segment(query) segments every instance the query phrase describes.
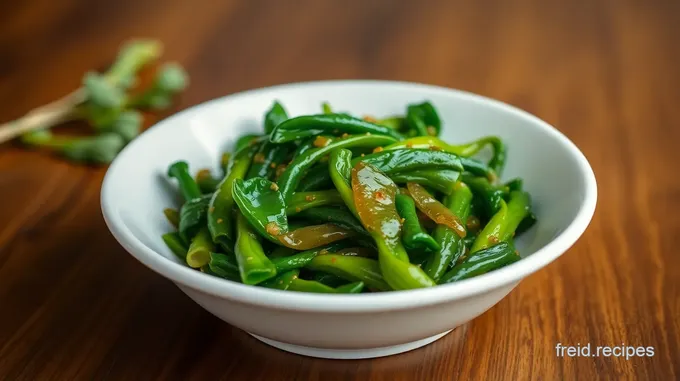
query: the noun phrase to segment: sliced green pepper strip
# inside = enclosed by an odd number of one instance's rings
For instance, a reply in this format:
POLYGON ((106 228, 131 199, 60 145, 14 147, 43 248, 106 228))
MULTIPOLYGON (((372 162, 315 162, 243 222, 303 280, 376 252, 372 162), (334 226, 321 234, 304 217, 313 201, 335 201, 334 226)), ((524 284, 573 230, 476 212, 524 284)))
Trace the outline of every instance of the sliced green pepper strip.
POLYGON ((352 153, 350 150, 340 148, 332 151, 329 157, 329 173, 332 181, 338 191, 340 196, 349 210, 356 216, 357 214, 354 204, 353 195, 351 185, 351 175, 352 163, 351 165, 352 153))
POLYGON ((212 252, 210 255, 210 261, 208 264, 210 271, 215 275, 219 277, 227 279, 233 281, 239 282, 241 281, 239 269, 236 259, 232 256, 220 253, 216 253, 212 252))
POLYGON ((471 254, 462 262, 451 269, 441 279, 438 284, 444 284, 474 277, 493 271, 513 263, 521 259, 510 244, 504 242, 499 244, 489 247, 471 254))
POLYGON ((220 168, 222 169, 223 173, 223 178, 227 176, 228 175, 229 165, 231 157, 232 156, 230 152, 226 152, 224 153, 223 153, 220 159, 220 168))
POLYGON ((209 169, 200 169, 196 175, 195 180, 199 187, 202 193, 205 194, 213 193, 219 184, 220 180, 219 178, 213 177, 209 169))
POLYGON ((226 250, 230 251, 235 239, 233 227, 233 208, 235 203, 232 192, 233 188, 233 184, 236 179, 243 179, 250 166, 253 154, 257 148, 256 146, 245 146, 247 147, 237 152, 232 159, 229 170, 229 175, 222 180, 219 185, 210 202, 207 219, 212 239, 226 250))
POLYGON ((491 145, 493 149, 493 155, 488 164, 489 167, 499 176, 502 174, 505 164, 507 153, 505 145, 499 137, 495 136, 486 136, 471 142, 458 145, 451 145, 435 137, 429 136, 420 136, 411 138, 398 142, 386 147, 385 150, 400 149, 406 147, 420 149, 432 149, 433 147, 448 152, 456 154, 462 157, 470 157, 478 153, 487 145, 491 145))
POLYGON ((316 293, 337 293, 336 289, 333 288, 316 281, 306 280, 298 278, 294 278, 291 282, 288 288, 289 291, 303 292, 316 293))
POLYGON ((277 269, 278 274, 292 269, 305 267, 310 262, 318 255, 321 254, 333 253, 338 250, 347 247, 346 243, 339 242, 327 246, 306 251, 283 257, 270 258, 277 269))
POLYGON ((179 232, 185 241, 189 242, 198 231, 199 228, 205 223, 208 210, 212 195, 202 195, 201 197, 192 199, 184 203, 181 208, 179 214, 179 221, 178 228, 179 232))
POLYGON ((277 182, 286 201, 290 200, 298 185, 305 174, 311 167, 315 163, 327 154, 337 148, 356 147, 375 147, 380 146, 394 142, 394 138, 388 136, 372 135, 363 135, 359 136, 351 136, 344 139, 339 139, 332 142, 324 147, 316 148, 308 151, 294 159, 288 166, 277 182))
POLYGON ((300 269, 294 269, 281 274, 273 278, 260 283, 259 286, 276 289, 283 290, 283 291, 288 290, 291 284, 299 275, 300 269))
POLYGON ((501 200, 501 208, 491 219, 483 229, 475 241, 471 249, 471 253, 481 250, 502 242, 509 242, 514 236, 516 230, 524 218, 529 215, 531 208, 531 201, 528 193, 520 191, 513 191, 510 196, 510 201, 506 204, 505 200, 501 200))
POLYGON ((383 278, 381 271, 379 262, 373 259, 354 256, 348 256, 333 254, 327 254, 325 255, 319 255, 313 258, 305 267, 310 270, 328 273, 350 281, 363 281, 369 288, 381 290, 390 290, 390 288, 383 278))
POLYGON ((171 233, 162 234, 162 238, 167 247, 180 259, 184 261, 186 260, 188 249, 183 240, 178 232, 171 232, 171 233))
POLYGON ((322 110, 323 114, 333 114, 332 108, 328 102, 323 102, 322 105, 322 110))
POLYGON ((429 102, 424 102, 419 104, 411 104, 407 106, 407 111, 406 120, 409 127, 417 133, 417 135, 424 136, 438 136, 441 129, 441 121, 437 112, 433 105, 429 102))
MULTIPOLYGON (((455 263, 465 252, 466 248, 462 239, 456 232, 445 225, 438 225, 435 229, 434 236, 436 241, 441 245, 441 249, 435 252, 425 265, 425 271, 433 280, 437 281, 442 277, 449 267, 451 263, 455 263)), ((473 195, 470 189, 463 183, 459 183, 451 196, 447 196, 444 200, 444 204, 448 208, 459 218, 463 221, 467 220, 473 195)))
POLYGON ((269 136, 258 134, 246 134, 237 139, 234 150, 237 153, 248 146, 257 145, 267 140, 269 136))
POLYGON ((500 237, 500 241, 507 242, 513 238, 518 227, 525 218, 530 215, 531 209, 531 200, 529 195, 527 192, 519 191, 510 192, 510 198, 507 204, 507 215, 506 224, 500 237))
POLYGON ((421 268, 410 263, 408 256, 401 242, 401 226, 400 219, 394 204, 397 191, 397 187, 392 180, 373 166, 360 161, 352 170, 352 185, 355 207, 360 220, 376 242, 381 272, 387 284, 395 290, 401 290, 434 286, 435 282, 425 274, 421 268))
POLYGON ((341 133, 356 134, 369 134, 390 136, 398 141, 404 137, 394 130, 381 125, 374 124, 361 119, 339 114, 321 114, 319 115, 309 115, 301 116, 289 119, 278 125, 271 134, 271 141, 275 143, 282 143, 296 140, 307 137, 331 133, 337 135, 341 133))
POLYGON ((215 250, 215 247, 207 227, 203 227, 198 232, 194 238, 191 241, 186 257, 186 261, 189 266, 193 268, 199 268, 209 263, 210 259, 210 253, 215 250))
POLYGON ((313 280, 317 281, 331 287, 337 287, 346 284, 347 280, 332 274, 325 273, 319 272, 315 272, 313 276, 313 280))
POLYGON ((306 210, 300 213, 299 215, 318 223, 329 222, 356 232, 363 236, 370 237, 370 235, 364 228, 361 223, 351 212, 344 208, 334 207, 318 207, 306 210))
POLYGON ((165 216, 168 221, 173 227, 178 228, 179 226, 179 222, 180 218, 179 213, 176 209, 170 208, 165 208, 163 212, 165 216))
POLYGON ((253 162, 246 176, 247 179, 257 177, 261 177, 269 179, 273 179, 275 174, 276 167, 284 161, 290 152, 290 145, 286 144, 278 144, 267 141, 260 145, 253 158, 253 162))
POLYGON ((177 179, 180 191, 185 201, 188 201, 200 197, 202 193, 199 187, 189 172, 188 164, 184 161, 178 161, 171 164, 168 169, 167 174, 170 177, 177 179))
POLYGON ((504 187, 501 187, 493 185, 485 178, 469 176, 470 175, 463 175, 463 180, 470 188, 475 196, 479 198, 480 203, 482 207, 483 215, 481 216, 484 220, 488 220, 500 210, 500 204, 506 193, 504 187))
POLYGON ((259 241, 255 233, 251 229, 247 219, 242 214, 237 213, 236 225, 237 237, 235 248, 235 255, 238 263, 241 279, 244 284, 253 285, 258 284, 277 275, 276 267, 265 254, 259 241))
POLYGON ((371 154, 364 157, 358 157, 351 160, 354 167, 358 162, 362 162, 370 164, 387 174, 406 172, 424 169, 449 169, 460 172, 465 170, 460 157, 454 154, 442 151, 436 151, 424 149, 397 149, 395 150, 383 151, 371 154))
POLYGON ((256 231, 263 237, 277 244, 280 242, 276 237, 280 234, 288 232, 289 227, 286 212, 286 206, 278 187, 276 184, 262 177, 256 177, 245 181, 238 179, 233 180, 232 195, 242 214, 256 231))
POLYGON ((270 109, 266 113, 264 119, 264 125, 265 133, 269 135, 275 128, 279 124, 288 119, 288 115, 284 107, 277 101, 275 101, 270 109))
POLYGON ((433 237, 424 231, 420 224, 417 214, 415 203, 411 197, 405 194, 397 194, 395 200, 398 213, 404 219, 403 228, 402 241, 407 250, 422 250, 427 249, 433 251, 439 251, 440 247, 433 237))
POLYGON ((505 201, 501 199, 499 210, 489 221, 484 227, 475 240, 470 250, 470 253, 474 253, 500 243, 502 235, 507 223, 508 208, 505 201))
POLYGON ((336 190, 327 190, 325 191, 301 192, 294 193, 286 208, 286 213, 290 215, 296 214, 309 209, 329 205, 343 205, 343 200, 340 195, 336 190))
POLYGON ((460 177, 460 172, 448 169, 437 169, 431 170, 424 169, 414 171, 393 173, 390 176, 395 183, 400 184, 405 184, 409 182, 416 183, 433 189, 443 193, 449 196, 453 191, 453 189, 460 177))

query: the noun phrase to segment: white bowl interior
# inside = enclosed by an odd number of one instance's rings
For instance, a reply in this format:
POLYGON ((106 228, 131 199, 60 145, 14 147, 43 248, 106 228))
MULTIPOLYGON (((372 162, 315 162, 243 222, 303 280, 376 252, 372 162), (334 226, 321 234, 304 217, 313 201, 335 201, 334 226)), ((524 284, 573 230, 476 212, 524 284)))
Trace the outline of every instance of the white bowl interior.
POLYGON ((585 184, 576 159, 563 143, 555 138, 553 132, 540 128, 523 114, 510 112, 505 108, 492 107, 481 98, 459 93, 436 91, 413 91, 409 87, 353 84, 290 86, 263 91, 255 91, 212 101, 168 118, 144 134, 126 149, 117 165, 119 178, 110 183, 119 197, 115 207, 127 227, 143 244, 172 261, 179 262, 159 237, 172 229, 162 215, 163 208, 180 206, 175 183, 168 180, 166 173, 169 164, 180 159, 188 161, 192 172, 205 167, 217 170, 220 153, 232 148, 236 139, 244 133, 261 133, 263 114, 275 99, 280 101, 292 116, 320 112, 321 101, 328 101, 335 109, 361 115, 385 116, 404 113, 406 103, 429 100, 436 106, 443 121, 443 139, 451 143, 463 143, 488 135, 499 135, 508 145, 508 158, 503 180, 522 176, 526 189, 532 194, 534 207, 539 223, 519 239, 517 245, 523 257, 529 256, 554 239, 573 221, 585 197, 585 184))

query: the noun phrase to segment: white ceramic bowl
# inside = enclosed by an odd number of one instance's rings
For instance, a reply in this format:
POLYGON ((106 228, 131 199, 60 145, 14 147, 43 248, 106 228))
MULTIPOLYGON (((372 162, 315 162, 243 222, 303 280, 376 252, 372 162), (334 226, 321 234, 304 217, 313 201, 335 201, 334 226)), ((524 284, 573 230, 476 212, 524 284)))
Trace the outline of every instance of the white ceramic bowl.
POLYGON ((522 279, 550 263, 572 246, 585 230, 595 210, 597 193, 595 176, 585 157, 573 143, 550 125, 527 113, 503 103, 469 93, 427 85, 378 81, 326 81, 285 85, 249 91, 213 100, 183 111, 161 122, 141 135, 123 150, 110 167, 103 182, 101 201, 103 215, 110 230, 119 243, 140 262, 173 282, 194 301, 219 318, 248 332, 265 343, 290 352, 324 358, 370 358, 404 352, 430 343, 481 314, 505 297, 522 279), (320 112, 321 101, 328 101, 336 110, 379 116, 403 113, 407 103, 429 100, 437 107, 444 124, 442 138, 450 142, 466 142, 485 135, 500 135, 508 145, 508 159, 503 179, 522 176, 526 189, 531 193, 539 223, 517 241, 517 246, 524 259, 491 273, 452 284, 426 289, 375 294, 335 295, 287 292, 245 285, 206 275, 183 264, 166 248, 160 236, 171 229, 162 213, 163 208, 178 205, 176 192, 165 175, 168 164, 179 159, 186 159, 193 171, 203 167, 217 168, 220 154, 231 147, 238 136, 247 132, 260 132, 264 113, 275 99, 280 100, 292 116, 320 112))

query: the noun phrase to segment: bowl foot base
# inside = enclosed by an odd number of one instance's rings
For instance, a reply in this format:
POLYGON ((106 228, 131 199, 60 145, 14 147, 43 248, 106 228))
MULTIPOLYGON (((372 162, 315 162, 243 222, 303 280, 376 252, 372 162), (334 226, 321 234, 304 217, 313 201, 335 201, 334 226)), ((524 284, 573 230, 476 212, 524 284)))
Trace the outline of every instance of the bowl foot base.
POLYGON ((451 331, 451 330, 423 339, 403 344, 385 347, 362 349, 330 349, 309 347, 285 343, 269 339, 249 333, 250 335, 267 344, 281 350, 301 355, 312 357, 330 359, 361 359, 374 358, 393 355, 413 350, 429 344, 443 337, 451 331))

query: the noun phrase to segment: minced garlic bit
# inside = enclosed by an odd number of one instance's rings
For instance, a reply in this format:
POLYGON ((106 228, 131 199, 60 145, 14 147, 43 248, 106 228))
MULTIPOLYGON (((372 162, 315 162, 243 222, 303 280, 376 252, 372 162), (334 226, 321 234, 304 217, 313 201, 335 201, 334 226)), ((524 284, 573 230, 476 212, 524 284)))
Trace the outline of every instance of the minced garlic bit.
POLYGON ((213 207, 210 207, 209 210, 210 213, 213 213, 215 209, 214 205, 213 207))
POLYGON ((442 149, 441 147, 434 145, 430 145, 429 149, 433 151, 441 151, 442 149))
POLYGON ((343 133, 341 136, 342 139, 343 137, 343 139, 348 137, 351 136, 347 133, 343 133))
POLYGON ((298 213, 302 211, 303 210, 299 207, 296 207, 295 209, 297 213, 298 211, 298 213))
POLYGON ((427 129, 428 134, 432 136, 435 136, 437 132, 436 128, 432 126, 428 126, 427 129))
POLYGON ((316 198, 316 196, 314 195, 307 195, 305 198, 306 201, 314 201, 316 198))
POLYGON ((497 236, 493 235, 489 237, 488 240, 489 243, 495 244, 499 243, 499 240, 497 236))
POLYGON ((408 142, 407 144, 406 142, 406 147, 409 148, 413 148, 413 144, 412 142, 408 142))
POLYGON ((272 183, 270 187, 271 190, 273 191, 277 191, 279 190, 279 186, 275 183, 272 183))
POLYGON ((223 219, 221 218, 219 218, 215 221, 219 224, 223 223, 223 219))
POLYGON ((201 179, 206 179, 211 177, 210 170, 208 169, 202 169, 198 171, 196 175, 196 178, 200 180, 201 179))
POLYGON ((373 123, 377 123, 378 121, 375 117, 368 115, 367 115, 363 117, 363 120, 367 122, 373 123))
POLYGON ((405 218, 401 218, 400 221, 402 224, 405 222, 405 218))
POLYGON ((270 169, 271 168, 273 169, 277 167, 277 164, 274 162, 273 161, 270 165, 270 169))
POLYGON ((328 137, 321 136, 317 136, 313 143, 314 146, 317 147, 323 147, 327 146, 330 142, 330 139, 326 138, 328 137))
POLYGON ((363 153, 362 152, 361 157, 365 157, 365 154, 363 153))
POLYGON ((275 222, 269 222, 265 227, 266 232, 270 234, 275 236, 279 235, 281 229, 280 228, 275 222))
POLYGON ((373 153, 378 153, 383 151, 385 149, 382 147, 376 147, 373 151, 373 153))
POLYGON ((319 253, 319 255, 324 255, 329 253, 330 252, 326 249, 322 249, 319 253))
POLYGON ((288 165, 282 164, 276 168, 275 175, 277 178, 281 176, 284 171, 286 170, 287 166, 288 165))
POLYGON ((263 153, 258 153, 253 157, 253 161, 256 163, 257 163, 261 164, 265 162, 265 157, 263 153))

